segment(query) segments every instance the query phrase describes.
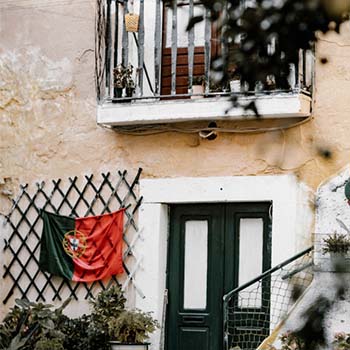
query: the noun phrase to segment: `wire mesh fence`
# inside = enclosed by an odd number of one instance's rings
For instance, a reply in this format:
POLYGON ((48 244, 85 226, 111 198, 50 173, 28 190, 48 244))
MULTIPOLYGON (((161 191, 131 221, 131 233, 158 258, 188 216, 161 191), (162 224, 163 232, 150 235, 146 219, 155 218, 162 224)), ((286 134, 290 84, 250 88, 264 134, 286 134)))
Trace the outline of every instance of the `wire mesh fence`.
POLYGON ((313 248, 309 248, 292 258, 262 274, 262 275, 240 287, 237 288, 225 296, 224 309, 224 322, 225 350, 238 349, 257 349, 262 342, 286 316, 295 302, 310 284, 313 278, 313 248))

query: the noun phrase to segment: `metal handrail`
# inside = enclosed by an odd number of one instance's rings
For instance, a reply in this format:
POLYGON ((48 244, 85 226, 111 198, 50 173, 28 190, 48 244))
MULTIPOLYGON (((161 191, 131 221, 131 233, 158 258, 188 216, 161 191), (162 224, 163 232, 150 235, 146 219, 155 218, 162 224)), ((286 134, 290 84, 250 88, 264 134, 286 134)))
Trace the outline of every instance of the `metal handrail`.
MULTIPOLYGON (((304 94, 309 96, 310 94, 306 91, 299 88, 295 88, 293 89, 286 89, 266 90, 262 90, 258 92, 253 91, 231 92, 215 92, 192 94, 188 93, 180 94, 176 94, 176 97, 183 98, 188 98, 192 96, 201 96, 217 98, 220 97, 225 97, 229 98, 234 96, 248 98, 258 98, 263 96, 283 94, 304 94)), ((172 98, 175 96, 170 94, 166 95, 155 94, 157 95, 145 96, 141 96, 139 97, 135 96, 131 97, 127 97, 115 98, 108 97, 103 100, 102 99, 103 103, 108 102, 116 102, 125 101, 132 102, 136 100, 140 100, 144 101, 151 100, 153 103, 155 99, 163 98, 162 99, 172 98)))
MULTIPOLYGON (((223 319, 224 341, 224 350, 228 350, 228 328, 227 330, 228 324, 228 315, 226 311, 228 304, 232 297, 234 295, 252 285, 275 272, 281 269, 285 266, 296 260, 301 257, 311 252, 314 248, 314 246, 311 246, 279 264, 262 273, 262 274, 251 280, 232 290, 223 296, 223 319)), ((311 266, 308 264, 303 266, 305 268, 311 266)), ((300 269, 296 272, 300 272, 300 269)))

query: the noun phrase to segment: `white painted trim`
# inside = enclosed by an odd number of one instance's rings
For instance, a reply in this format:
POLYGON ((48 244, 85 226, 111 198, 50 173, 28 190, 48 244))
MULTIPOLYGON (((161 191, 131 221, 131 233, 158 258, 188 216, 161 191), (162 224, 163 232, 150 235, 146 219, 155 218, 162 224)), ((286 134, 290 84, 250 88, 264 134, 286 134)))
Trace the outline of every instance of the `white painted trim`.
MULTIPOLYGON (((142 101, 136 101, 132 103, 113 103, 107 102, 97 107, 97 123, 106 126, 121 126, 141 124, 164 123, 169 123, 190 121, 217 120, 242 120, 249 116, 254 116, 253 112, 245 110, 242 107, 232 108, 232 103, 229 98, 225 97, 211 98, 161 101, 157 100, 142 101)), ((308 117, 311 113, 311 98, 302 94, 294 93, 263 95, 252 97, 240 97, 239 102, 244 106, 255 100, 259 112, 265 119, 282 118, 308 117)))
MULTIPOLYGON (((272 265, 275 265, 298 252, 307 245, 313 218, 313 214, 308 201, 310 192, 306 187, 300 184, 293 175, 280 175, 278 176, 247 176, 225 177, 145 179, 140 181, 140 194, 144 199, 140 209, 139 224, 143 232, 143 241, 137 247, 138 251, 144 255, 143 268, 137 272, 136 279, 146 297, 146 299, 136 298, 136 307, 148 311, 153 311, 160 322, 163 306, 163 298, 166 280, 166 261, 168 230, 168 204, 179 203, 199 203, 269 201, 273 201, 272 232, 272 265)), ((152 337, 153 350, 159 348, 160 331, 152 337)))

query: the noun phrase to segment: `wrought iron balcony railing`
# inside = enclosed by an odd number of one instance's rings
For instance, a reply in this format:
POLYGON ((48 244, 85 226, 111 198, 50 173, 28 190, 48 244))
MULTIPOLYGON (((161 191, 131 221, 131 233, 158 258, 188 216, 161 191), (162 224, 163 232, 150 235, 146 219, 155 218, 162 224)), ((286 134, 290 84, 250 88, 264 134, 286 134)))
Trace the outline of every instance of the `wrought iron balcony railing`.
MULTIPOLYGON (((100 102, 132 102, 140 100, 151 101, 179 98, 183 99, 224 95, 228 95, 232 92, 242 93, 246 92, 239 80, 233 80, 224 86, 214 83, 210 73, 211 64, 215 58, 228 52, 231 48, 223 40, 218 26, 210 21, 210 13, 196 0, 180 1, 175 1, 171 8, 165 7, 162 0, 147 0, 147 7, 145 0, 98 0, 97 12, 96 59, 97 93, 100 102), (190 17, 203 14, 204 20, 187 32, 186 28, 190 17), (198 82, 202 86, 202 90, 197 91, 198 82)), ((300 52, 300 64, 296 67, 291 67, 289 81, 293 92, 311 92, 313 68, 313 55, 309 52, 300 52)), ((260 93, 275 91, 280 91, 276 84, 258 85, 255 90, 260 93)))

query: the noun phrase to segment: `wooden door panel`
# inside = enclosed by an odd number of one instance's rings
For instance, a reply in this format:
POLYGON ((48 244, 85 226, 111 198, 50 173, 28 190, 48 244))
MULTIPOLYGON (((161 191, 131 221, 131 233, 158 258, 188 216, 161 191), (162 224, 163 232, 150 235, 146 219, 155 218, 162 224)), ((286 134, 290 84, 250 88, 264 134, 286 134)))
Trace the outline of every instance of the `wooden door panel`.
MULTIPOLYGON (((176 81, 176 90, 177 94, 188 93, 188 48, 179 48, 177 54, 176 81)), ((172 60, 170 48, 163 48, 162 65, 162 74, 161 95, 169 95, 171 92, 171 64, 172 60)), ((194 55, 194 69, 193 76, 204 76, 204 47, 196 47, 194 55)))
MULTIPOLYGON (((177 66, 188 66, 188 57, 187 52, 184 54, 177 54, 177 66)), ((164 54, 162 60, 162 69, 166 68, 167 66, 171 66, 172 59, 171 54, 164 54)), ((202 53, 198 53, 194 55, 194 64, 203 64, 204 66, 204 60, 205 60, 204 56, 204 52, 202 53)))
POLYGON ((201 328, 199 327, 193 328, 195 327, 180 327, 179 338, 180 342, 179 349, 184 350, 193 350, 198 349, 205 350, 209 350, 209 329, 206 327, 201 328))
MULTIPOLYGON (((177 65, 177 67, 176 72, 177 76, 182 76, 188 77, 188 66, 187 64, 185 65, 177 65)), ((193 67, 193 75, 196 76, 200 76, 202 73, 203 75, 204 68, 204 64, 198 64, 193 67)), ((165 66, 163 70, 163 79, 171 77, 171 66, 169 65, 167 66, 165 66)))
MULTIPOLYGON (((193 350, 201 344, 200 349, 221 350, 222 342, 222 309, 223 281, 223 242, 224 226, 220 216, 224 208, 220 205, 211 205, 202 204, 198 205, 179 205, 171 208, 171 223, 168 284, 169 294, 169 304, 167 330, 167 350, 193 350), (207 233, 206 237, 207 243, 207 266, 202 269, 206 271, 206 284, 202 291, 198 286, 195 292, 204 302, 194 306, 185 301, 186 288, 185 261, 187 256, 185 251, 187 226, 187 222, 206 222, 207 233)), ((198 263, 194 255, 190 263, 195 265, 198 263)), ((197 245, 196 239, 193 244, 197 245)), ((203 250, 202 245, 199 253, 203 250)))

